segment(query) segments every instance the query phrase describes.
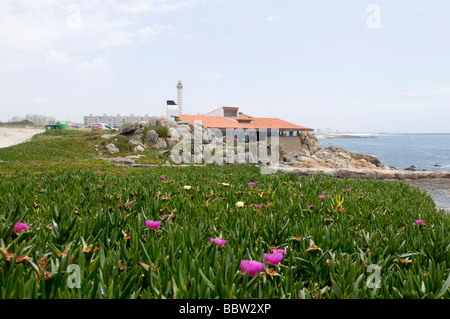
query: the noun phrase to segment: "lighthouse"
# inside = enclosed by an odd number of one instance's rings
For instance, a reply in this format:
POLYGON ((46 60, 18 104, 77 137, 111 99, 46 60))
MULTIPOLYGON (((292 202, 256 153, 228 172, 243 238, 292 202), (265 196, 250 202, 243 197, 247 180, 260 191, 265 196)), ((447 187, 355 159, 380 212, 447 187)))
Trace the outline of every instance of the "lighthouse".
POLYGON ((183 87, 182 82, 183 81, 179 80, 177 86, 177 104, 179 109, 179 113, 180 115, 183 114, 183 98, 182 91, 183 87))

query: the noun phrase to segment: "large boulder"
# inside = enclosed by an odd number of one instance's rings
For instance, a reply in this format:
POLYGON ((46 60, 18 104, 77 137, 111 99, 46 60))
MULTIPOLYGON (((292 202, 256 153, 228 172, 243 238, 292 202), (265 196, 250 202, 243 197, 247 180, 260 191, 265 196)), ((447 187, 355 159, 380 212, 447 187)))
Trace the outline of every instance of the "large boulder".
POLYGON ((131 123, 127 123, 120 126, 119 130, 119 134, 123 135, 130 136, 138 134, 143 134, 144 130, 144 125, 146 124, 139 122, 133 122, 131 123))
POLYGON ((151 146, 155 145, 158 141, 159 135, 155 130, 149 130, 146 134, 144 138, 144 143, 147 145, 151 146))
POLYGON ((384 168, 384 166, 379 159, 373 156, 368 155, 359 153, 352 153, 352 157, 357 160, 364 160, 374 165, 379 168, 384 168))

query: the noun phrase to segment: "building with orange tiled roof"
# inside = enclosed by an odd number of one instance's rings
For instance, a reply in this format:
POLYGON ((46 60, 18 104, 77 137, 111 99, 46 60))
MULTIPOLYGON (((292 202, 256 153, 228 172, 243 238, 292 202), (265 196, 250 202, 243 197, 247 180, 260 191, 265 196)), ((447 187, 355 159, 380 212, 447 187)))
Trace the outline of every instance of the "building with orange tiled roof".
POLYGON ((286 151, 298 152, 301 148, 302 143, 300 138, 301 132, 312 132, 313 129, 306 127, 297 125, 277 118, 259 118, 244 114, 236 107, 232 107, 224 106, 210 112, 205 115, 178 115, 177 121, 199 122, 210 129, 216 130, 220 130, 224 136, 230 136, 238 139, 258 141, 265 140, 272 142, 274 137, 278 138, 275 143, 279 143, 280 147, 286 151))
POLYGON ((180 115, 178 119, 180 121, 190 121, 188 122, 200 121, 205 126, 211 129, 218 129, 222 130, 231 129, 254 129, 258 131, 263 129, 268 131, 271 130, 277 130, 280 132, 280 136, 297 136, 299 132, 311 132, 314 130, 307 127, 301 126, 276 118, 260 118, 247 115, 240 112, 238 107, 229 107, 225 106, 212 111, 204 115, 180 115))
POLYGON ((238 139, 244 138, 247 141, 256 139, 258 141, 266 139, 272 141, 276 137, 279 142, 281 147, 288 151, 293 150, 297 150, 301 144, 300 137, 302 132, 310 132, 315 131, 311 128, 297 125, 278 118, 263 118, 255 117, 239 112, 239 107, 223 106, 218 108, 204 115, 189 115, 183 114, 182 84, 181 80, 177 83, 178 97, 178 105, 172 100, 167 100, 166 115, 166 120, 176 122, 185 121, 193 123, 198 122, 206 127, 215 131, 219 130, 225 136, 232 136, 238 139))

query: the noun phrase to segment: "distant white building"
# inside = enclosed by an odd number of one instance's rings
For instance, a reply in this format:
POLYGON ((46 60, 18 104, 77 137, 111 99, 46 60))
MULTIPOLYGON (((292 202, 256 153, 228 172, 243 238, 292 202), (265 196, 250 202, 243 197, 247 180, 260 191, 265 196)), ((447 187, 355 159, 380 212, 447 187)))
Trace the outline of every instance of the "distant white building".
POLYGON ((136 116, 132 114, 128 116, 122 116, 119 114, 112 116, 104 114, 102 115, 95 115, 91 114, 84 117, 83 122, 85 128, 90 128, 93 124, 98 123, 105 123, 109 125, 114 128, 119 128, 121 125, 132 122, 143 122, 147 121, 152 117, 147 114, 143 116, 136 116))
POLYGON ((53 117, 48 117, 44 115, 36 114, 30 115, 32 114, 28 114, 24 117, 20 117, 16 116, 8 120, 8 122, 20 122, 26 120, 31 122, 36 125, 48 125, 55 124, 57 120, 53 117))

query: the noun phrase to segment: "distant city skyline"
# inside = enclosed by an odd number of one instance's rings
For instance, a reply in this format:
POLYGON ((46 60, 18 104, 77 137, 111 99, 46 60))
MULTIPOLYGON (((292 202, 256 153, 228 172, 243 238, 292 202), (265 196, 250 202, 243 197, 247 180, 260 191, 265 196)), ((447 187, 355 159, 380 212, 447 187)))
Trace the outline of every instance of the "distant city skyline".
POLYGON ((54 117, 58 120, 83 123, 83 116, 91 114, 134 114, 165 115, 166 100, 178 100, 177 81, 182 80, 183 87, 182 106, 184 114, 200 114, 222 106, 237 106, 244 113, 259 117, 275 117, 303 126, 344 132, 435 133, 449 133, 450 103, 450 44, 447 40, 450 35, 450 2, 443 0, 407 0, 341 1, 325 0, 316 2, 257 0, 40 0, 0 1, 0 121, 5 122, 14 116, 37 114, 54 117))

